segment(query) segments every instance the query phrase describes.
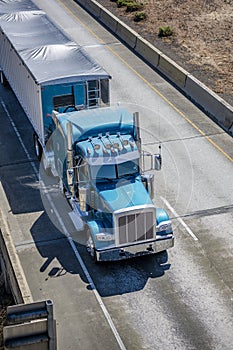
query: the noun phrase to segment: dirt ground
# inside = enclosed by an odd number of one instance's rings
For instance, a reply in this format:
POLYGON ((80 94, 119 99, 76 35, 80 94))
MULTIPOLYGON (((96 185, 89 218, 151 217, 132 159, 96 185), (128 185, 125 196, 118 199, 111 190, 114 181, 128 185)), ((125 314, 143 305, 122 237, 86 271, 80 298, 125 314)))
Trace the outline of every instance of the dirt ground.
POLYGON ((143 2, 143 7, 142 11, 147 15, 147 18, 139 22, 134 21, 135 12, 127 13, 125 7, 118 8, 116 0, 96 0, 104 6, 141 35, 168 56, 224 99, 233 106, 233 0, 137 0, 137 2, 143 2), (168 37, 158 37, 159 27, 169 26, 173 30, 173 34, 168 37))

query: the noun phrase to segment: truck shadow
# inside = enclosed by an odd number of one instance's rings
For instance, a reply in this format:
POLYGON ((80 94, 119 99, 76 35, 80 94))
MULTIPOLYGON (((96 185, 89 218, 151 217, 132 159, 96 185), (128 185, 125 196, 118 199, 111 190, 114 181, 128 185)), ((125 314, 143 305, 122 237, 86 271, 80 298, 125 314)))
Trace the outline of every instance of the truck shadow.
POLYGON ((38 272, 39 272, 45 275, 45 278, 55 278, 60 277, 68 273, 73 274, 79 275, 85 283, 88 283, 84 273, 70 244, 67 238, 51 221, 47 215, 45 211, 31 227, 31 235, 33 239, 38 252, 41 257, 45 259, 42 265, 38 266, 38 272))
POLYGON ((19 214, 32 213, 44 210, 40 198, 40 188, 39 183, 30 163, 25 159, 20 160, 22 161, 16 162, 16 161, 3 164, 0 164, 0 172, 1 182, 8 201, 11 208, 12 213, 16 215, 19 214))
MULTIPOLYGON (((152 255, 143 256, 119 261, 109 262, 103 262, 96 264, 93 263, 88 255, 84 250, 84 247, 79 247, 79 251, 86 266, 100 295, 105 297, 124 294, 142 290, 145 286, 149 279, 159 278, 162 277, 171 266, 168 262, 168 255, 167 251, 152 255)), ((90 285, 86 287, 90 290, 90 285)))
MULTIPOLYGON (((101 297, 120 295, 142 290, 145 286, 149 279, 159 278, 163 276, 166 271, 170 269, 167 252, 120 261, 106 262, 95 264, 87 252, 85 246, 76 241, 75 246, 91 277, 101 297)), ((38 272, 44 274, 46 279, 60 277, 68 273, 79 276, 86 285, 88 290, 91 290, 90 281, 88 281, 78 260, 75 252, 72 248, 66 236, 58 230, 48 218, 46 213, 43 213, 34 224, 31 230, 31 234, 39 254, 45 259, 42 265, 38 267, 38 272)), ((85 232, 79 232, 80 236, 85 236, 85 232)))
POLYGON ((134 260, 111 264, 107 267, 108 266, 104 266, 107 271, 106 275, 102 270, 102 278, 96 281, 96 286, 101 296, 103 297, 121 294, 129 293, 142 290, 145 286, 149 279, 152 279, 162 277, 165 273, 166 270, 170 268, 169 264, 164 265, 159 263, 156 256, 148 256, 146 257, 135 258, 134 260))

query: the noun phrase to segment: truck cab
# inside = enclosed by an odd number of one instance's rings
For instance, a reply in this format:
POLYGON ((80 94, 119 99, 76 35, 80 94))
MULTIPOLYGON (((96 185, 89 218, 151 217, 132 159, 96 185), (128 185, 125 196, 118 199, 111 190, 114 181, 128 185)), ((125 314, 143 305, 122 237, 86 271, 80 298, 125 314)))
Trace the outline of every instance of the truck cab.
MULTIPOLYGON (((52 136, 52 141, 54 153, 54 162, 57 173, 63 184, 65 191, 74 210, 79 213, 86 225, 88 234, 87 245, 88 250, 95 261, 117 260, 162 251, 173 246, 174 238, 171 223, 167 214, 164 209, 156 208, 153 202, 153 174, 144 174, 142 167, 142 156, 138 119, 138 113, 130 114, 126 109, 105 107, 107 108, 87 110, 60 114, 53 111, 54 130, 52 136)), ((161 155, 150 155, 154 168, 161 165, 161 155)))

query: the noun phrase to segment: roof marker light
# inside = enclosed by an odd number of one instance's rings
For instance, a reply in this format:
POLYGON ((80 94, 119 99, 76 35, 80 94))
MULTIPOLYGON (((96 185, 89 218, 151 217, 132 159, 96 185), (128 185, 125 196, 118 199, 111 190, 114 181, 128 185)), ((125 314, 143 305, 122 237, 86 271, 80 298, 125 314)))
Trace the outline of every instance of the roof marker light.
POLYGON ((88 139, 92 146, 94 150, 99 150, 100 149, 100 145, 99 144, 95 144, 93 141, 92 137, 90 136, 88 139))
POLYGON ((129 143, 132 150, 134 149, 135 143, 132 141, 129 142, 129 143))
POLYGON ((120 140, 123 147, 123 148, 128 145, 128 140, 124 140, 121 136, 120 132, 117 132, 117 136, 120 140))
POLYGON ((109 145, 106 145, 106 148, 111 148, 111 152, 114 153, 115 152, 114 149, 115 148, 114 144, 110 139, 110 133, 108 132, 106 132, 106 138, 108 139, 109 143, 109 145))

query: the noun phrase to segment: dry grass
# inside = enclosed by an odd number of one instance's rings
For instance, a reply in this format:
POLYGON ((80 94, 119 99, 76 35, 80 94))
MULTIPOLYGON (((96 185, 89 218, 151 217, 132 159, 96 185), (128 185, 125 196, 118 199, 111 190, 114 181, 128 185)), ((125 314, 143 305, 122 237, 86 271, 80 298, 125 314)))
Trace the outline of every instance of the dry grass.
POLYGON ((233 105, 233 42, 232 38, 233 32, 233 0, 143 0, 144 5, 143 10, 147 15, 146 20, 137 23, 133 22, 134 14, 130 13, 126 13, 124 8, 117 8, 116 3, 110 0, 97 0, 102 4, 158 48, 214 91, 227 101, 233 105), (168 37, 162 38, 158 37, 159 28, 168 26, 173 29, 173 35, 168 37))

